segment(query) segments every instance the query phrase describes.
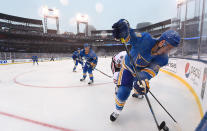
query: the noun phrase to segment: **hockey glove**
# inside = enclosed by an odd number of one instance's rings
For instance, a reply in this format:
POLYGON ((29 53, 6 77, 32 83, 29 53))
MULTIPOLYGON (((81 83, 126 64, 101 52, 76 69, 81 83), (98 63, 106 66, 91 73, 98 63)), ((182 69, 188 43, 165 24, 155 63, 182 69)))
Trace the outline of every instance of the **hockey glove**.
POLYGON ((96 65, 95 63, 91 62, 90 64, 92 68, 92 70, 94 70, 96 65))
POLYGON ((114 24, 113 24, 112 28, 113 28, 112 34, 113 32, 113 37, 117 39, 125 38, 123 39, 126 39, 124 40, 129 39, 129 31, 130 27, 129 26, 129 22, 127 20, 123 19, 120 20, 114 24))
POLYGON ((113 75, 113 79, 115 85, 116 84, 118 83, 118 78, 119 72, 115 72, 113 75))
POLYGON ((149 83, 148 79, 144 79, 146 80, 141 80, 141 84, 138 80, 135 80, 134 85, 135 90, 141 95, 147 94, 149 90, 150 86, 149 88, 149 83))
POLYGON ((89 69, 91 66, 89 62, 86 62, 85 64, 89 69))

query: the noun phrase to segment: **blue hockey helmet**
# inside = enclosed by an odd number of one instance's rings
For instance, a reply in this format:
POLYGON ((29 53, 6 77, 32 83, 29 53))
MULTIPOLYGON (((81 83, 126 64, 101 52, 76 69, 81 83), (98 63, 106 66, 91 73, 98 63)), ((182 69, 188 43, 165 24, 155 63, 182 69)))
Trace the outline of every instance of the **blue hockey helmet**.
POLYGON ((159 41, 165 40, 167 42, 173 46, 176 47, 179 45, 181 37, 180 37, 179 33, 173 30, 168 30, 164 32, 159 39, 159 41))
POLYGON ((79 47, 77 50, 81 50, 79 47))
POLYGON ((89 45, 90 44, 86 43, 84 44, 84 48, 89 47, 89 45))

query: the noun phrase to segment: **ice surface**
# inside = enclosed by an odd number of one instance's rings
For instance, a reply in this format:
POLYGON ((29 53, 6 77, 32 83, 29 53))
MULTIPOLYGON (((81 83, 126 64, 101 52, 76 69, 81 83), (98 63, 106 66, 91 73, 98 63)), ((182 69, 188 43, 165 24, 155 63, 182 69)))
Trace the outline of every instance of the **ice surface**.
MULTIPOLYGON (((115 108, 114 99, 114 85, 112 79, 105 76, 98 71, 94 71, 94 85, 88 85, 88 77, 84 83, 79 81, 82 76, 82 71, 79 65, 77 72, 72 72, 73 66, 74 64, 72 60, 63 60, 65 61, 47 62, 40 62, 39 66, 33 66, 32 63, 22 64, 5 65, 0 66, 0 129, 3 131, 47 131, 59 130, 58 129, 47 125, 47 124, 68 129, 82 131, 133 131, 137 130, 144 131, 157 131, 156 126, 145 99, 141 100, 135 99, 130 96, 120 116, 116 122, 110 122, 109 117, 115 108), (6 115, 5 113, 11 114, 23 118, 41 122, 37 123, 6 115), (45 126, 41 124, 39 123, 47 123, 45 126)), ((160 72, 157 77, 153 78, 150 83, 152 92, 176 119, 180 124, 183 131, 193 131, 200 120, 199 111, 193 96, 184 85, 182 85, 179 81, 172 77, 160 72)), ((152 105, 159 123, 165 120, 171 131, 179 130, 175 126, 174 122, 169 117, 149 94, 152 105)), ((111 58, 100 58, 98 64, 97 68, 102 71, 110 75, 112 75, 110 67, 111 58)))

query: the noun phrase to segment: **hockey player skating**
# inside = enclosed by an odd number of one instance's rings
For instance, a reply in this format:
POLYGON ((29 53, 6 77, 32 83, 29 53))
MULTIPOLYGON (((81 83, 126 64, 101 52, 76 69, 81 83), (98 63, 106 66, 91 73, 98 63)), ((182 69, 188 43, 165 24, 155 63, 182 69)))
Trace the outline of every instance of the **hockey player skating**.
POLYGON ((137 79, 135 71, 133 70, 133 66, 130 62, 130 58, 127 54, 123 62, 122 67, 119 73, 118 83, 117 85, 119 86, 115 100, 116 106, 116 108, 114 112, 110 115, 110 119, 111 121, 115 121, 121 112, 124 106, 126 101, 129 96, 132 89, 132 85, 134 88, 139 94, 143 94, 148 93, 149 89, 149 80, 154 77, 158 74, 160 68, 168 63, 168 57, 167 53, 173 48, 177 46, 180 42, 180 36, 176 31, 170 30, 167 31, 163 33, 159 39, 156 39, 152 38, 150 34, 145 32, 143 33, 135 33, 129 26, 129 24, 127 20, 121 19, 116 23, 112 26, 113 30, 113 36, 117 39, 119 39, 124 38, 126 42, 130 42, 129 43, 132 47, 130 51, 130 55, 131 55, 136 67, 135 68, 141 72, 138 72, 138 73, 142 83, 140 83, 137 79))
POLYGON ((85 58, 86 62, 84 63, 83 72, 83 76, 80 80, 80 81, 84 81, 87 75, 86 73, 88 72, 90 80, 88 83, 88 84, 92 84, 94 81, 93 77, 93 73, 92 73, 96 66, 98 61, 98 58, 94 52, 90 47, 89 44, 85 43, 87 44, 84 44, 84 49, 80 52, 80 56, 85 58))
POLYGON ((80 55, 80 51, 81 51, 79 47, 78 50, 73 53, 72 57, 75 65, 74 64, 73 72, 76 72, 76 69, 78 65, 78 63, 80 63, 83 69, 83 60, 81 56, 80 55))
MULTIPOLYGON (((118 76, 121 68, 122 67, 122 63, 127 53, 126 51, 121 51, 123 52, 120 52, 112 57, 111 68, 113 75, 113 80, 114 84, 116 84, 115 90, 115 94, 117 94, 118 88, 117 84, 118 80, 118 76)), ((139 94, 135 89, 134 92, 132 96, 140 99, 144 98, 143 95, 139 95, 139 94)))
POLYGON ((50 61, 54 61, 54 57, 52 56, 50 60, 50 61))
POLYGON ((32 57, 33 64, 34 66, 36 61, 37 65, 39 65, 38 62, 38 56, 32 56, 32 57))
MULTIPOLYGON (((111 69, 113 74, 113 78, 114 84, 117 84, 118 80, 118 75, 120 71, 121 67, 121 65, 126 55, 126 51, 121 51, 123 52, 120 52, 112 57, 111 65, 111 69)), ((115 90, 115 95, 117 92, 117 87, 115 90)))

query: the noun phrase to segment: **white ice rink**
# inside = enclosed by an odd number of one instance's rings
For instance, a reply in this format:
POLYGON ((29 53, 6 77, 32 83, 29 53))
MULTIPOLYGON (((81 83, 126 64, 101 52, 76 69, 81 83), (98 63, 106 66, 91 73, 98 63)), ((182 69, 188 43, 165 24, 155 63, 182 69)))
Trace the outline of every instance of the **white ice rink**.
MULTIPOLYGON (((156 126, 145 99, 141 100, 135 99, 130 96, 120 116, 113 124, 108 118, 115 108, 114 93, 114 85, 112 79, 105 76, 98 71, 94 71, 95 82, 94 85, 88 86, 88 79, 84 82, 80 82, 79 80, 82 76, 82 71, 80 66, 75 74, 72 70, 74 65, 72 60, 63 60, 65 61, 47 62, 40 62, 40 66, 33 66, 32 63, 20 64, 4 65, 0 66, 0 131, 54 131, 59 130, 68 131, 72 130, 79 131, 157 131, 156 126)), ((150 83, 152 92, 176 119, 180 124, 182 131, 193 131, 199 122, 200 120, 200 114, 197 105, 193 96, 185 86, 176 79, 162 72, 160 72, 158 76, 152 79, 150 83)), ((154 110, 159 123, 165 120, 171 131, 175 131, 179 130, 171 119, 149 94, 149 100, 150 98, 154 110)), ((100 58, 98 64, 97 68, 110 75, 112 75, 110 68, 111 58, 100 58)))

